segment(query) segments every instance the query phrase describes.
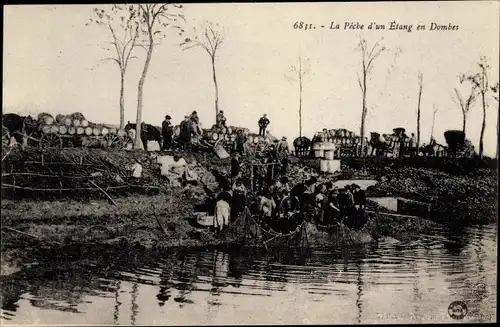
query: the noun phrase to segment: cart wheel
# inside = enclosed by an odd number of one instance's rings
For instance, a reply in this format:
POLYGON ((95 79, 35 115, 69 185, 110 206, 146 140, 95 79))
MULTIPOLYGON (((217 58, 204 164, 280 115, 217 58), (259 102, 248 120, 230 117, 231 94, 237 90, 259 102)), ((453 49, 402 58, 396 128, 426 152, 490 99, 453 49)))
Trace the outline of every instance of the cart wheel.
POLYGON ((227 141, 226 140, 221 138, 222 139, 219 139, 216 143, 215 141, 214 147, 218 146, 219 145, 225 148, 227 143, 227 141))
POLYGON ((45 148, 62 148, 62 140, 60 136, 54 133, 47 133, 49 134, 44 134, 40 140, 40 147, 45 148))
POLYGON ((106 141, 107 147, 121 149, 125 146, 124 145, 123 138, 119 136, 116 134, 109 134, 104 137, 104 138, 106 141))

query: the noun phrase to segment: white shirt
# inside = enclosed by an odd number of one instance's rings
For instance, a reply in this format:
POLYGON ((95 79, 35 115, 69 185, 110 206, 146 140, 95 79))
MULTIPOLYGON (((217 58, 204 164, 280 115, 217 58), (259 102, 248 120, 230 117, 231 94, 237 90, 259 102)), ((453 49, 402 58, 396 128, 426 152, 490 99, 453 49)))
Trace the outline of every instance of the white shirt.
POLYGON ((174 156, 159 156, 158 158, 157 156, 157 161, 161 166, 161 175, 164 176, 171 175, 172 171, 178 174, 182 174, 184 169, 187 165, 187 163, 184 158, 180 158, 176 163, 173 157, 174 156))
POLYGON ((132 176, 136 178, 140 178, 142 176, 142 172, 143 168, 142 167, 139 163, 135 163, 131 168, 132 172, 132 176))

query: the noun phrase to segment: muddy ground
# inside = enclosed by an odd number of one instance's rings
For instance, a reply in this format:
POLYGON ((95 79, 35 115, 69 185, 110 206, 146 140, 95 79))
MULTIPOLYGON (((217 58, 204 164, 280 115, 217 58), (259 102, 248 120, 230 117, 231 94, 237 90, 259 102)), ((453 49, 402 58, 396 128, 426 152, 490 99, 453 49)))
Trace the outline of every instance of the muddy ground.
MULTIPOLYGON (((194 185, 172 188, 158 176, 159 168, 149 154, 133 151, 128 153, 102 153, 101 149, 91 155, 105 160, 112 171, 109 178, 123 172, 123 166, 137 158, 141 160, 148 183, 160 187, 158 194, 142 194, 138 192, 113 195, 116 206, 99 192, 88 198, 68 197, 57 199, 14 198, 4 199, 1 204, 2 234, 2 262, 21 261, 33 249, 55 250, 78 245, 107 245, 128 248, 134 247, 156 250, 172 247, 192 247, 235 242, 232 237, 217 238, 209 230, 195 227, 186 218, 192 216, 193 206, 204 201, 206 195, 202 187, 194 185), (156 218, 165 229, 166 233, 162 231, 156 218)), ((367 190, 368 196, 398 196, 433 203, 434 212, 425 219, 412 219, 373 214, 366 227, 374 238, 390 236, 400 240, 408 240, 423 232, 427 233, 438 227, 438 223, 464 225, 497 221, 497 177, 496 162, 459 161, 445 162, 436 158, 412 160, 356 159, 342 160, 342 172, 334 175, 322 175, 315 172, 313 160, 290 157, 290 167, 288 175, 293 184, 302 181, 314 174, 322 181, 348 179, 375 179, 380 182, 367 190)), ((230 159, 219 160, 214 154, 187 153, 182 155, 188 163, 198 163, 209 170, 214 168, 229 170, 230 159)), ((248 176, 250 157, 243 159, 243 173, 248 176)), ((89 155, 80 149, 65 149, 64 152, 76 151, 80 156, 89 155)), ((385 211, 371 202, 368 208, 374 211, 385 211)), ((105 174, 100 182, 107 182, 105 174)))

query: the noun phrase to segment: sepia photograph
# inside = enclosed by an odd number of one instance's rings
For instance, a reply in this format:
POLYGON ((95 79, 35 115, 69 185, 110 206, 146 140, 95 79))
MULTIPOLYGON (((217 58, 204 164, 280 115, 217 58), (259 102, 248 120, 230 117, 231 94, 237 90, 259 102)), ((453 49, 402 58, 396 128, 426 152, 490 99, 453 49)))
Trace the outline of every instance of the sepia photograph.
POLYGON ((154 3, 3 5, 3 51, 0 326, 101 325, 248 325, 496 323, 497 306, 500 13, 500 1, 379 1, 369 2, 154 3))

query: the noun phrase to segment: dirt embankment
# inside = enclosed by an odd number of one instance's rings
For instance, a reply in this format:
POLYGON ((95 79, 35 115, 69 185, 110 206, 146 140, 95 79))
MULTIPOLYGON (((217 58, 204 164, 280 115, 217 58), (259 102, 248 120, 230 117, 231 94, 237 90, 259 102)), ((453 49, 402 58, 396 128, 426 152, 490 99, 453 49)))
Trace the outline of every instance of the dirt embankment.
MULTIPOLYGON (((10 248, 55 248, 78 244, 105 244, 127 246, 138 246, 150 249, 160 249, 173 246, 200 246, 235 241, 230 238, 218 239, 207 230, 192 226, 186 218, 191 216, 194 205, 203 202, 206 196, 202 186, 190 185, 174 188, 170 187, 164 179, 158 177, 159 167, 149 153, 136 151, 126 152, 83 149, 65 149, 57 155, 53 153, 44 157, 53 160, 64 160, 75 163, 87 162, 87 165, 75 165, 60 174, 70 173, 93 177, 101 186, 116 182, 116 175, 126 177, 127 171, 123 168, 139 158, 144 168, 144 179, 138 187, 121 193, 108 190, 116 203, 112 204, 101 191, 72 193, 54 192, 50 199, 24 198, 3 199, 1 204, 2 232, 2 252, 10 248), (140 194, 141 186, 154 185, 159 191, 152 195, 140 194), (156 216, 166 231, 165 235, 160 228, 156 216), (94 170, 99 164, 102 170, 94 170), (96 172, 102 172, 96 176, 91 175, 96 172)), ((370 189, 368 195, 401 196, 435 203, 434 220, 443 222, 458 221, 463 223, 486 222, 478 218, 496 219, 497 171, 487 167, 467 170, 446 171, 446 165, 439 167, 428 167, 394 161, 371 160, 343 160, 342 166, 343 172, 335 175, 320 175, 320 180, 358 179, 375 178, 381 182, 370 189)), ((436 225, 426 220, 415 220, 375 215, 366 228, 375 236, 390 236, 402 240, 422 231, 428 231, 436 225)), ((291 157, 288 176, 292 184, 300 182, 315 174, 312 161, 291 157)), ((214 154, 188 153, 182 155, 188 163, 196 163, 208 169, 229 169, 230 159, 219 160, 214 154)), ((244 157, 243 173, 248 176, 251 158, 244 157)), ((15 167, 31 173, 40 166, 22 165, 15 167)), ((45 165, 41 174, 48 174, 52 171, 45 165)), ((28 153, 32 161, 37 161, 36 153, 28 153)), ((371 203, 371 209, 382 210, 371 203)))
POLYGON ((367 191, 368 196, 397 196, 425 202, 432 204, 432 210, 427 218, 441 223, 467 225, 488 223, 497 221, 498 199, 498 172, 496 168, 489 167, 482 162, 468 161, 456 161, 446 160, 438 165, 432 162, 429 164, 430 168, 423 166, 425 162, 412 165, 404 165, 397 162, 381 165, 371 165, 370 170, 376 177, 379 183, 371 187, 367 191))

